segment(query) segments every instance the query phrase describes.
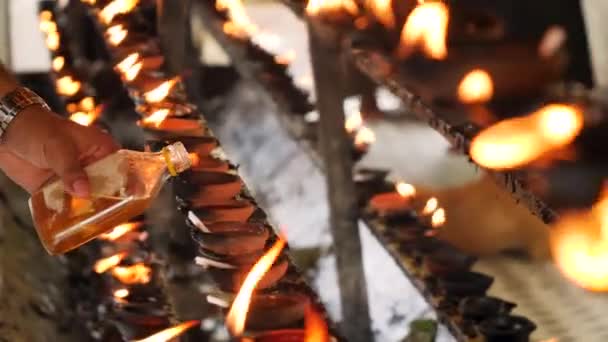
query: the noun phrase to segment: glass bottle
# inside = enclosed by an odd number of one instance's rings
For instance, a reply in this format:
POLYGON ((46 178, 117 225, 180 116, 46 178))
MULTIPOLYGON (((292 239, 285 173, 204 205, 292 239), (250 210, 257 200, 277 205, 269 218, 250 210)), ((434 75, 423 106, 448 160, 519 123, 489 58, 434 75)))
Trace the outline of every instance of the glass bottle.
POLYGON ((188 169, 191 165, 187 150, 180 141, 167 146, 160 152, 156 153, 121 150, 85 167, 90 183, 90 198, 78 198, 64 191, 63 183, 57 179, 53 179, 32 195, 29 202, 31 214, 39 237, 49 254, 62 254, 79 246, 120 224, 144 212, 168 178, 188 169))

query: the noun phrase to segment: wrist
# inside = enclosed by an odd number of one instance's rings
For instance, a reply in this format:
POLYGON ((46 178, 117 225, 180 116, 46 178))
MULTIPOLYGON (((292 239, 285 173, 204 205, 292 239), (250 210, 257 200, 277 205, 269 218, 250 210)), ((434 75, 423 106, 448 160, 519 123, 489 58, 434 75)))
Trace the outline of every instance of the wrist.
POLYGON ((30 90, 24 87, 18 87, 0 98, 0 143, 15 135, 14 131, 20 131, 13 127, 19 123, 25 121, 32 124, 37 123, 37 121, 43 119, 42 117, 38 118, 36 117, 29 119, 22 116, 29 116, 25 114, 31 108, 38 108, 30 112, 42 113, 47 112, 52 115, 49 107, 39 96, 30 90), (9 133, 9 131, 14 133, 9 133))

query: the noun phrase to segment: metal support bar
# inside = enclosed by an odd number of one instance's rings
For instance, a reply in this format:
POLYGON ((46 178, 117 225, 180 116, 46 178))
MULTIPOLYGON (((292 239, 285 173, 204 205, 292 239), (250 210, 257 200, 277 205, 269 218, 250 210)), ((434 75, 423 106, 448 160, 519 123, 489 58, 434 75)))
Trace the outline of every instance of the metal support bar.
POLYGON ((352 145, 344 128, 343 100, 345 95, 343 66, 335 63, 339 59, 341 34, 311 17, 308 23, 310 48, 317 98, 317 105, 320 115, 319 131, 321 152, 326 170, 327 187, 330 210, 330 223, 335 249, 342 310, 342 330, 349 341, 355 342, 359 341, 364 342, 372 341, 366 284, 358 225, 358 211, 352 174, 353 163, 352 154, 352 145))

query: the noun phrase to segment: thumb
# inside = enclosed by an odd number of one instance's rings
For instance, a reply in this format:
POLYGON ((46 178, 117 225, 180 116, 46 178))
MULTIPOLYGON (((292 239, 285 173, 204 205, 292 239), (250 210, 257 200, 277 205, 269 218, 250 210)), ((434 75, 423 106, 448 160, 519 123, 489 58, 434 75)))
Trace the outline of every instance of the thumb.
POLYGON ((66 191, 72 193, 77 196, 87 198, 90 194, 90 189, 87 175, 80 163, 78 151, 75 144, 71 140, 58 137, 54 137, 45 143, 43 151, 45 160, 48 167, 62 179, 66 191))

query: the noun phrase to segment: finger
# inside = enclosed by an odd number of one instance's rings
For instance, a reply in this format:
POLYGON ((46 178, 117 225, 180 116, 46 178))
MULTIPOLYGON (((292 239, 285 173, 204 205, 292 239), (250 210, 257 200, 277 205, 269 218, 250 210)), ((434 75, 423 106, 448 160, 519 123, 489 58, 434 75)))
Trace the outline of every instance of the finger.
POLYGON ((88 197, 90 193, 88 178, 81 164, 77 147, 72 140, 57 136, 50 139, 45 142, 43 148, 43 153, 47 166, 61 178, 67 191, 72 193, 79 197, 88 197))
POLYGON ((89 127, 78 126, 70 132, 81 156, 81 161, 83 161, 85 165, 96 161, 118 150, 119 146, 110 135, 104 132, 98 128, 93 126, 89 127))
POLYGON ((37 190, 52 177, 53 173, 48 170, 37 167, 23 159, 9 152, 0 152, 0 166, 2 170, 11 180, 30 193, 34 192, 37 190))

